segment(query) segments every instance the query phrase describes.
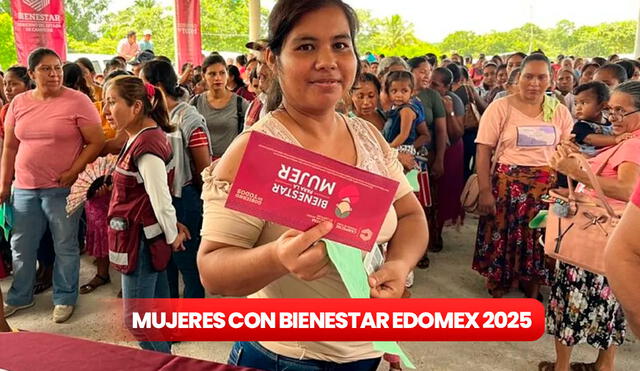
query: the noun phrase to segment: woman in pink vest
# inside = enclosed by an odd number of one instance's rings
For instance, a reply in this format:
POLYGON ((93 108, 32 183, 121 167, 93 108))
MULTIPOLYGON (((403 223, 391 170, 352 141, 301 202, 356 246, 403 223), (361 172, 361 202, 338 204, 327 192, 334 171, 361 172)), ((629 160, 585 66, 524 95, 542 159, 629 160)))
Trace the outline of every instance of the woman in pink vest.
MULTIPOLYGON (((172 251, 184 250, 183 242, 190 238, 189 230, 177 222, 169 187, 173 171, 167 168, 173 154, 165 133, 176 130, 170 124, 165 101, 160 90, 136 77, 130 76, 120 76, 110 81, 106 87, 104 111, 107 120, 118 130, 124 130, 129 138, 119 157, 113 176, 113 189, 108 216, 109 258, 114 268, 122 273, 122 291, 125 302, 125 313, 130 313, 130 302, 125 299, 140 298, 169 298, 169 291, 166 270, 172 251)), ((142 349, 171 353, 171 343, 164 341, 147 342, 143 334, 133 333, 140 341, 142 349)))

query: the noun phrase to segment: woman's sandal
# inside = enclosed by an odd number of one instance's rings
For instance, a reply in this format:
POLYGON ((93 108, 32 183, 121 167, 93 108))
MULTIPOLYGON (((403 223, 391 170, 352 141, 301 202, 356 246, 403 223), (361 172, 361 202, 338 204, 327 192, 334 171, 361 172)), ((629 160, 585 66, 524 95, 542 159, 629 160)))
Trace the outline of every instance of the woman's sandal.
POLYGON ((538 371, 554 371, 555 367, 555 362, 543 361, 538 364, 538 371))
POLYGON ((429 267, 430 263, 429 257, 425 255, 417 264, 417 267, 421 269, 426 269, 429 267))
POLYGON ((81 285, 80 291, 79 289, 80 294, 87 294, 92 292, 97 288, 101 286, 105 285, 111 282, 109 277, 103 277, 97 274, 96 274, 92 280, 88 283, 82 286, 81 285))
POLYGON ((598 369, 596 365, 596 363, 591 363, 575 362, 570 364, 570 370, 573 371, 598 371, 598 369))
POLYGON ((509 290, 508 289, 500 288, 495 288, 491 289, 488 289, 489 296, 490 294, 492 298, 501 298, 509 292, 509 290))

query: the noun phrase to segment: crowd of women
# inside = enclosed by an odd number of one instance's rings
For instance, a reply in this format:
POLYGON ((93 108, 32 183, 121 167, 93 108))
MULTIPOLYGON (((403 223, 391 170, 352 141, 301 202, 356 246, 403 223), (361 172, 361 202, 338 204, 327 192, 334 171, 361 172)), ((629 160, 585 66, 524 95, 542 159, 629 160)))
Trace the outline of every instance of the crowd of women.
MULTIPOLYGON (((9 203, 14 217, 10 240, 11 260, 2 263, 14 276, 5 298, 4 318, 34 305, 34 295, 53 285, 53 321, 60 323, 71 317, 79 296, 110 283, 110 265, 122 274, 122 298, 179 298, 179 276, 184 282, 184 298, 202 298, 208 292, 223 295, 271 298, 316 298, 349 297, 335 267, 330 263, 322 237, 334 227, 327 221, 303 233, 223 207, 251 132, 258 131, 371 172, 392 178, 401 183, 377 240, 385 252, 385 264, 368 278, 373 299, 407 297, 415 268, 429 267, 427 252, 436 253, 446 247, 442 228, 461 224, 466 216, 460 201, 466 179, 477 173, 479 217, 472 268, 485 278, 488 295, 498 299, 512 290, 520 290, 526 297, 544 301, 541 286, 552 287, 547 302, 547 331, 555 337, 556 360, 540 362, 540 370, 614 370, 615 350, 625 342, 625 316, 605 276, 544 256, 541 229, 530 228, 530 221, 550 205, 545 197, 551 189, 566 184, 565 175, 582 183, 575 191, 591 194, 595 186, 572 154, 584 155, 610 203, 624 205, 631 199, 640 171, 640 65, 635 59, 559 57, 554 64, 540 51, 474 59, 430 54, 411 58, 368 55, 360 60, 355 43, 356 13, 341 0, 313 1, 279 0, 269 15, 269 39, 248 44, 252 58, 239 57, 233 65, 214 52, 199 66, 183 65, 178 76, 168 58, 160 56, 129 69, 119 56, 108 63, 104 75, 98 77, 90 61, 63 62, 51 49, 34 49, 26 66, 13 66, 4 73, 1 118, 3 143, 0 173, 0 201, 9 203), (67 215, 66 206, 71 187, 85 167, 98 158, 116 155, 118 160, 101 185, 91 189, 84 209, 67 215), (570 363, 571 347, 584 342, 599 350, 595 364, 570 363), (95 258, 96 274, 88 283, 79 284, 80 254, 85 251, 95 258), (417 172, 420 192, 415 193, 405 174, 417 172)), ((382 356, 366 342, 237 342, 228 362, 263 369, 314 369, 375 370, 382 356)), ((171 342, 142 341, 142 348, 170 353, 171 342)), ((393 370, 401 368, 396 357, 387 356, 393 370)), ((10 329, 0 317, 0 330, 10 329)))

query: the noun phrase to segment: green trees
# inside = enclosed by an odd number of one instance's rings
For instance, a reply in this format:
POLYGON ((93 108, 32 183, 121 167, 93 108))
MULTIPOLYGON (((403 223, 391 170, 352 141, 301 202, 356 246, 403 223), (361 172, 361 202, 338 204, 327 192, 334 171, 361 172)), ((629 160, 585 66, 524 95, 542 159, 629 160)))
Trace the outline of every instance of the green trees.
POLYGON ((633 53, 637 21, 627 21, 608 23, 602 23, 598 25, 577 27, 573 22, 566 20, 560 20, 553 28, 543 29, 533 24, 526 24, 518 28, 503 32, 494 31, 481 35, 468 31, 460 31, 450 34, 437 46, 446 54, 453 52, 468 55, 475 55, 479 53, 492 54, 499 54, 520 51, 526 52, 541 49, 548 55, 553 56, 560 54, 590 57, 595 56, 607 56, 614 53, 625 54, 633 53))
MULTIPOLYGON (((553 28, 543 29, 531 23, 508 31, 493 31, 483 34, 462 30, 451 33, 439 43, 431 44, 421 40, 415 35, 414 25, 396 14, 385 17, 375 17, 370 11, 359 9, 360 31, 357 37, 359 51, 411 57, 431 52, 439 55, 457 53, 477 56, 480 52, 488 55, 541 49, 551 56, 559 54, 582 56, 606 56, 613 53, 627 54, 633 52, 636 21, 626 21, 579 27, 569 20, 561 20, 553 28)), ((171 7, 163 7, 155 0, 134 0, 127 9, 116 12, 109 12, 109 0, 65 0, 69 52, 114 54, 118 42, 130 30, 141 31, 145 29, 152 29, 156 54, 174 58, 174 40, 173 11, 171 7)), ((248 38, 248 2, 244 0, 201 0, 201 22, 203 50, 245 52, 244 45, 248 38)), ((6 68, 16 60, 9 0, 0 0, 0 66, 6 68)), ((267 9, 261 11, 262 35, 266 37, 267 9)))

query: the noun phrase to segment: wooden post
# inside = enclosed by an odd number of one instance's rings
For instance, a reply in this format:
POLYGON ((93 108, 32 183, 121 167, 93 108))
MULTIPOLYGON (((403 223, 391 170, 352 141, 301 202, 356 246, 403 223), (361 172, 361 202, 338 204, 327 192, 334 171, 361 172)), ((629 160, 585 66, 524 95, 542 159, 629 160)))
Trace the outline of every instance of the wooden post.
POLYGON ((261 13, 260 0, 249 0, 249 41, 257 41, 260 37, 260 18, 261 13))

